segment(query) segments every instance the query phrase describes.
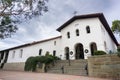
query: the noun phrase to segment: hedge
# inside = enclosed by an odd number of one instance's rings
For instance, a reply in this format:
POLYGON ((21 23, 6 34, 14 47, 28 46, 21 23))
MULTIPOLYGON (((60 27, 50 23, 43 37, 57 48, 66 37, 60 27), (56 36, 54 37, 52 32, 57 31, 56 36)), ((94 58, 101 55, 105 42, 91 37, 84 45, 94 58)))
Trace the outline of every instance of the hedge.
POLYGON ((50 55, 47 54, 46 56, 40 56, 30 57, 26 60, 25 65, 25 66, 24 70, 27 71, 36 71, 36 66, 38 62, 42 63, 49 64, 56 60, 60 59, 60 58, 50 55))
POLYGON ((99 50, 100 51, 96 51, 95 50, 94 55, 105 55, 106 53, 106 52, 99 50))

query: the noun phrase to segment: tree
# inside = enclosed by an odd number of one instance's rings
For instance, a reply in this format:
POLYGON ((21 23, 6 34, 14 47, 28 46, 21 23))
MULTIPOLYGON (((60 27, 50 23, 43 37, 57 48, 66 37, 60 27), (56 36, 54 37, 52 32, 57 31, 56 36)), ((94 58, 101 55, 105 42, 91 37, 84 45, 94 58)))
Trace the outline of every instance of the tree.
POLYGON ((48 0, 0 0, 0 38, 3 39, 9 37, 18 30, 18 28, 16 24, 19 23, 23 22, 24 20, 28 20, 33 18, 34 17, 42 15, 43 13, 48 11, 48 8, 46 4, 47 4, 48 0))
POLYGON ((114 20, 112 23, 112 28, 111 28, 113 32, 119 34, 120 36, 120 20, 114 20))

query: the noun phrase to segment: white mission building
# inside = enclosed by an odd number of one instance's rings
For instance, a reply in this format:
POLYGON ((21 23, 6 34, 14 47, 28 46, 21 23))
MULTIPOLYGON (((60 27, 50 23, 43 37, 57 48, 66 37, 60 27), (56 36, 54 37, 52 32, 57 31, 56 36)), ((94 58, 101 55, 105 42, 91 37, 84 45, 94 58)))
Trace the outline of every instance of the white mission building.
POLYGON ((1 65, 0 66, 3 67, 4 63, 17 63, 24 62, 26 61, 28 57, 33 56, 45 55, 47 51, 48 52, 55 56, 57 56, 64 60, 71 59, 71 60, 78 59, 86 59, 89 57, 87 56, 92 56, 94 51, 97 50, 102 50, 108 53, 111 52, 116 52, 116 51, 118 44, 118 43, 113 34, 103 14, 101 13, 94 13, 96 14, 91 14, 74 16, 57 29, 61 34, 61 36, 59 36, 52 38, 40 41, 35 42, 22 45, 4 50, 0 51, 0 61, 1 65))

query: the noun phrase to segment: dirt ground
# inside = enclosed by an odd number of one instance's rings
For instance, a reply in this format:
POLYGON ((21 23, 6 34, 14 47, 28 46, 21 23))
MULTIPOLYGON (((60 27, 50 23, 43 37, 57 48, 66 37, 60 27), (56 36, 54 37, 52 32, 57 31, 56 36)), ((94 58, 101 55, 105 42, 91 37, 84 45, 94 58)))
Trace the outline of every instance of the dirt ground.
POLYGON ((108 80, 110 79, 97 78, 82 76, 76 76, 70 75, 56 74, 44 73, 40 73, 26 72, 12 71, 0 71, 0 80, 108 80))

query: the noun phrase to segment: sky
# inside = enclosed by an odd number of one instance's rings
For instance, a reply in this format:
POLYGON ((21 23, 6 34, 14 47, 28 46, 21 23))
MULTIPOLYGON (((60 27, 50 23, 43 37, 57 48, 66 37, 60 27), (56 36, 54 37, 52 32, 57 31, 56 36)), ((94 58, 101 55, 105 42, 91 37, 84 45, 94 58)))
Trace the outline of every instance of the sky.
MULTIPOLYGON (((53 37, 58 36, 61 34, 55 30, 68 20, 74 16, 74 11, 77 11, 76 15, 90 14, 95 13, 103 13, 107 21, 111 28, 112 24, 112 21, 116 20, 120 20, 120 0, 49 0, 49 2, 47 3, 49 10, 48 12, 43 14, 44 15, 37 18, 35 18, 29 21, 24 22, 18 25, 19 30, 10 38, 8 38, 0 40, 0 50, 2 50, 13 47, 28 43, 35 41, 37 41, 53 37)), ((117 35, 115 35, 118 41, 119 43, 120 41, 120 37, 117 35)))

